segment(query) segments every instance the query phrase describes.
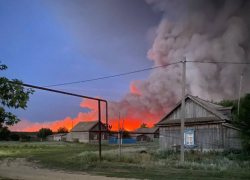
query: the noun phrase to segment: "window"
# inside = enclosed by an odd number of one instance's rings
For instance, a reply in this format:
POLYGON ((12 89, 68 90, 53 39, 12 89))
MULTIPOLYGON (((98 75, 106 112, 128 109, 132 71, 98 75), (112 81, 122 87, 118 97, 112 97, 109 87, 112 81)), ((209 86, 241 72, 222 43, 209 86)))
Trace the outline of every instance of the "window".
POLYGON ((97 140, 97 135, 94 135, 94 140, 97 140))
POLYGON ((184 144, 188 146, 193 145, 194 145, 194 131, 190 130, 186 130, 184 134, 184 144))
POLYGON ((104 140, 104 136, 105 137, 103 133, 102 138, 102 140, 104 140))

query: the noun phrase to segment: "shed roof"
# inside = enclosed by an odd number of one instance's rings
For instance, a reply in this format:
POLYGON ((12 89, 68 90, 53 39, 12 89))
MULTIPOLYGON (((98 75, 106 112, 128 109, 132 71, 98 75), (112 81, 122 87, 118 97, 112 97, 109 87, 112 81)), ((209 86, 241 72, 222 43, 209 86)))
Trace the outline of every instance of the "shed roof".
POLYGON ((57 134, 48 135, 51 137, 54 136, 64 136, 68 134, 69 133, 59 133, 57 134))
POLYGON ((94 126, 98 124, 98 121, 84 121, 80 122, 75 126, 71 129, 71 132, 87 132, 91 130, 94 126))
MULTIPOLYGON (((230 115, 232 114, 228 114, 228 110, 231 111, 232 109, 232 107, 224 107, 220 105, 213 103, 209 101, 204 100, 198 97, 199 96, 186 95, 185 100, 190 99, 205 109, 212 113, 221 120, 230 120, 230 115)), ((171 121, 172 120, 166 120, 167 117, 174 111, 179 107, 181 106, 181 100, 172 110, 157 123, 158 125, 163 124, 165 124, 171 121)))
POLYGON ((143 133, 154 133, 160 128, 156 127, 151 127, 153 128, 139 128, 134 131, 134 132, 143 133))

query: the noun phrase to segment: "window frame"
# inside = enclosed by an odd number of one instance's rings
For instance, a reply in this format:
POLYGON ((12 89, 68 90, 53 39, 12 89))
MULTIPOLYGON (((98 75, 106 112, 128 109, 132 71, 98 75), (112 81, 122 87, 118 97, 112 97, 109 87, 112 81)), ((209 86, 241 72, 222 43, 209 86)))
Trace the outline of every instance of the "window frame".
POLYGON ((184 132, 184 145, 187 146, 193 146, 196 144, 194 143, 195 141, 194 131, 192 130, 187 130, 185 131, 184 132), (187 134, 192 134, 193 136, 193 140, 191 144, 187 144, 187 134))

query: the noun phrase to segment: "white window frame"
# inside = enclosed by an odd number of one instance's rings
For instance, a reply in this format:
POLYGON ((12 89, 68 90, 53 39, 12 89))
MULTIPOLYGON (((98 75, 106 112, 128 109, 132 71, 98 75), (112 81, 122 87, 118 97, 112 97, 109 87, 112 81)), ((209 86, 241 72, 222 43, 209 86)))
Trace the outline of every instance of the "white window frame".
POLYGON ((184 133, 184 145, 188 146, 192 146, 195 145, 194 142, 195 138, 194 140, 194 131, 192 130, 186 130, 184 133))

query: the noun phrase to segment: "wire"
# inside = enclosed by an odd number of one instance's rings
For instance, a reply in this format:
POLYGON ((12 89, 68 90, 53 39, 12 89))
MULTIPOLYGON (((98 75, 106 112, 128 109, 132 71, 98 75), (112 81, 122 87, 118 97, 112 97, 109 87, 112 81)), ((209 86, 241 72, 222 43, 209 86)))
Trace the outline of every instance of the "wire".
MULTIPOLYGON (((96 78, 92 79, 83 80, 79 81, 71 82, 56 84, 44 86, 42 87, 49 87, 60 86, 72 84, 76 84, 81 83, 94 81, 106 79, 122 76, 132 74, 137 73, 154 69, 165 67, 176 64, 181 63, 183 62, 181 61, 179 62, 171 63, 167 65, 163 65, 150 68, 143 69, 129 72, 125 73, 119 74, 103 77, 96 78)), ((187 61, 185 62, 195 63, 212 64, 235 64, 250 65, 250 63, 234 62, 221 62, 205 61, 187 61)))
POLYGON ((220 62, 206 61, 185 61, 188 62, 197 63, 212 64, 239 64, 246 65, 250 65, 250 63, 244 62, 220 62))
POLYGON ((176 64, 180 63, 182 62, 174 62, 176 63, 171 63, 167 65, 163 65, 149 68, 133 71, 125 73, 114 75, 103 77, 96 78, 92 79, 83 80, 79 81, 71 82, 64 83, 51 85, 43 86, 44 87, 50 87, 59 86, 73 84, 82 83, 87 82, 100 80, 116 77, 132 74, 141 72, 150 70, 160 68, 165 67, 176 64))

